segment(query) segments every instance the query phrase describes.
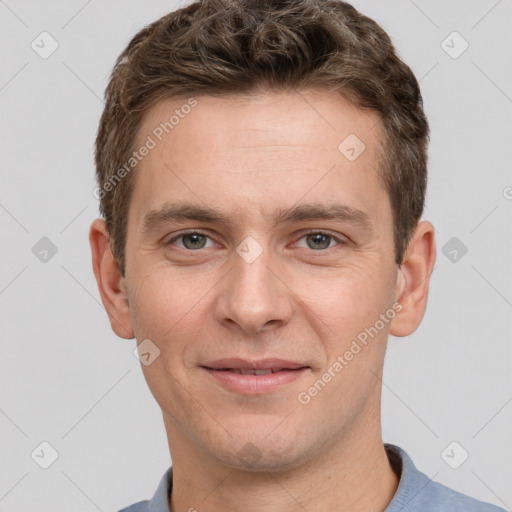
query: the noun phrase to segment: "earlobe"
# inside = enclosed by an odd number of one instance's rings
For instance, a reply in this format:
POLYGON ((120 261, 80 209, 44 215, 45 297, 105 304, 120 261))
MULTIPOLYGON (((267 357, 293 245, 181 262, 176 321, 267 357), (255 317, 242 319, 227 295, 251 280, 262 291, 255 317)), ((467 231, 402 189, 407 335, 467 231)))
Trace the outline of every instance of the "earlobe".
POLYGON ((435 264, 436 254, 434 228, 429 222, 423 221, 418 224, 404 256, 403 261, 398 271, 396 287, 396 300, 401 304, 402 308, 400 312, 393 320, 390 327, 390 334, 400 337, 409 335, 417 329, 424 315, 427 303, 430 279, 435 264))
POLYGON ((126 339, 130 339, 134 338, 134 334, 128 300, 126 284, 110 248, 109 236, 104 219, 96 219, 91 226, 89 235, 89 239, 92 253, 92 260, 93 268, 101 298, 108 315, 113 331, 120 337, 126 339))

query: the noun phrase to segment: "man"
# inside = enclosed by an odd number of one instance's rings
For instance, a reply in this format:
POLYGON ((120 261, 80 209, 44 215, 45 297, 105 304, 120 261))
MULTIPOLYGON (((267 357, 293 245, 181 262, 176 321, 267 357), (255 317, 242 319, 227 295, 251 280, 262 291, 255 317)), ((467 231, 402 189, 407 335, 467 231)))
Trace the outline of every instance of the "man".
POLYGON ((163 477, 153 498, 124 509, 132 511, 351 511, 493 511, 499 508, 469 498, 428 479, 399 447, 383 444, 380 425, 381 376, 388 335, 407 336, 416 330, 424 314, 435 257, 434 227, 421 219, 425 196, 428 129, 418 84, 409 68, 398 58, 385 31, 346 3, 333 0, 275 1, 204 0, 167 15, 138 33, 117 61, 106 94, 106 103, 97 138, 96 160, 102 218, 93 223, 90 234, 95 276, 114 331, 122 338, 136 338, 145 378, 162 411, 173 465, 163 477))

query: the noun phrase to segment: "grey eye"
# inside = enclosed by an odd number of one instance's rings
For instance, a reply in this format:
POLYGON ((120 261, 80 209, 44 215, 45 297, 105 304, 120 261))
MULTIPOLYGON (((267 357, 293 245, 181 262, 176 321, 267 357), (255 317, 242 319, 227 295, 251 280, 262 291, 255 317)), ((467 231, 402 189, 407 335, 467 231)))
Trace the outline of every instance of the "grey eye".
POLYGON ((330 245, 332 237, 328 235, 320 233, 317 233, 306 235, 306 239, 308 247, 315 250, 328 248, 330 245))
POLYGON ((187 234, 180 237, 182 240, 183 246, 188 249, 194 250, 195 249, 201 249, 205 247, 207 239, 207 237, 201 234, 197 233, 193 233, 191 234, 187 234))

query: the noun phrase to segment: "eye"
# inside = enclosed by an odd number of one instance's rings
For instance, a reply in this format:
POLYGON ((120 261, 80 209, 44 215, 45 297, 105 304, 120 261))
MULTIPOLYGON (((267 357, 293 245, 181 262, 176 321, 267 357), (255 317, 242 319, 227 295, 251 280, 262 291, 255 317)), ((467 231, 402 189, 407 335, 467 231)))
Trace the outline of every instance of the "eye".
POLYGON ((188 233, 183 233, 173 238, 166 243, 166 245, 176 245, 180 248, 190 250, 196 250, 205 248, 213 246, 213 241, 206 235, 202 233, 198 232, 190 232, 188 233), (210 242, 210 245, 207 245, 208 241, 210 242))
POLYGON ((342 241, 329 233, 323 232, 312 232, 303 236, 297 243, 298 247, 307 248, 315 250, 321 250, 328 249, 338 244, 342 243, 342 241), (305 240, 305 245, 299 243, 303 240, 305 240))

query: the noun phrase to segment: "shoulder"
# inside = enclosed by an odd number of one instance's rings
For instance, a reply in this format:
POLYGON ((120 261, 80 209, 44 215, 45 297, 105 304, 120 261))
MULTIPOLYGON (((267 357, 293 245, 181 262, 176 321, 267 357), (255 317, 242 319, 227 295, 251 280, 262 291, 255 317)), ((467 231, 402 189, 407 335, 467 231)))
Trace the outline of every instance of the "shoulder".
POLYGON ((119 512, 148 512, 149 510, 149 502, 148 500, 144 500, 131 505, 127 507, 120 510, 119 512))
POLYGON ((411 459, 404 450, 396 446, 387 444, 386 449, 390 462, 395 471, 400 477, 399 486, 394 497, 385 512, 408 512, 427 511, 432 512, 436 511, 449 512, 506 512, 502 508, 477 500, 434 481, 417 469, 411 459))
POLYGON ((503 509, 488 503, 483 502, 456 491, 436 482, 431 481, 429 488, 425 493, 420 493, 414 501, 414 506, 422 510, 426 506, 430 510, 436 510, 454 512, 505 512, 503 509))
POLYGON ((172 467, 169 468, 162 477, 154 494, 151 500, 140 501, 118 511, 120 512, 169 512, 169 508, 168 499, 172 490, 172 467))

